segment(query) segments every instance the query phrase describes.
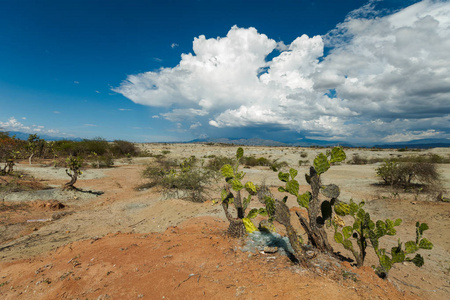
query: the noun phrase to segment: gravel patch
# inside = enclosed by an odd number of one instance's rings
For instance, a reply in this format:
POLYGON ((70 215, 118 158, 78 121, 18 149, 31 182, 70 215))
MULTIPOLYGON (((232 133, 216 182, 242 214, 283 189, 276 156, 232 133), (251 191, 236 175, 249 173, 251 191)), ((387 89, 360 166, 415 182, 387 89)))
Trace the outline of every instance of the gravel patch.
MULTIPOLYGON (((58 179, 70 180, 70 177, 65 173, 65 168, 43 167, 39 165, 33 165, 29 166, 25 165, 16 165, 14 170, 18 171, 23 172, 32 176, 38 178, 46 180, 60 180, 58 179)), ((83 174, 77 178, 80 180, 84 180, 97 179, 101 178, 106 177, 105 173, 105 169, 89 169, 87 170, 82 170, 83 174)))
POLYGON ((4 200, 8 202, 20 202, 40 200, 46 201, 51 200, 56 200, 60 202, 64 202, 76 200, 81 199, 91 199, 97 197, 97 195, 91 193, 76 191, 64 191, 60 189, 47 189, 49 190, 27 191, 17 192, 11 193, 5 196, 4 200))

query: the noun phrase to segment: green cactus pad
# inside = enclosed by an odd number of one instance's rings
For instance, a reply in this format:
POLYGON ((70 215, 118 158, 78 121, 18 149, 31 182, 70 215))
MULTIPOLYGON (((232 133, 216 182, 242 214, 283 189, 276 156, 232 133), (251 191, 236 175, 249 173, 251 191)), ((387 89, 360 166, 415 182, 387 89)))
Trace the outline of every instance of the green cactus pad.
POLYGON ((249 194, 256 195, 257 191, 257 189, 255 185, 251 182, 247 182, 245 185, 245 188, 249 194))
POLYGON ((287 192, 288 192, 293 195, 298 196, 299 184, 296 180, 292 180, 286 183, 286 188, 287 192))
POLYGON ((293 179, 297 176, 298 172, 298 171, 292 168, 290 168, 289 173, 291 177, 291 179, 293 179))
POLYGON ((330 161, 331 163, 340 162, 344 161, 346 159, 346 155, 342 147, 336 147, 332 149, 331 153, 331 157, 330 161))
POLYGON ((236 152, 236 156, 237 160, 239 160, 243 157, 244 153, 244 152, 243 148, 239 147, 236 152))
POLYGON ((417 255, 412 259, 408 259, 406 260, 412 262, 418 267, 420 267, 424 265, 424 261, 423 257, 419 254, 415 254, 417 255))
POLYGON ((335 232, 334 237, 335 241, 338 243, 342 244, 344 239, 343 235, 339 232, 335 232))
POLYGON ((288 182, 289 180, 289 178, 290 174, 288 173, 279 172, 278 175, 279 180, 283 181, 284 182, 288 182))
POLYGON ((320 155, 317 155, 313 162, 314 168, 316 171, 318 175, 319 175, 327 171, 330 167, 330 163, 328 160, 326 155, 322 153, 318 154, 320 155))
POLYGON ((252 219, 256 217, 258 215, 259 211, 257 208, 255 208, 251 210, 250 211, 247 216, 248 219, 252 219))
POLYGON ((409 241, 405 243, 405 250, 406 254, 410 254, 415 252, 420 249, 419 248, 417 244, 413 241, 409 241))
POLYGON ((353 232, 353 227, 351 226, 345 226, 342 230, 343 234, 345 239, 347 239, 351 237, 353 232))
POLYGON ((334 210, 337 215, 341 216, 345 216, 349 214, 350 212, 350 205, 346 203, 342 202, 337 202, 334 206, 334 210))
POLYGON ((222 166, 221 170, 222 176, 226 178, 230 177, 234 177, 234 173, 233 168, 228 164, 224 164, 226 165, 222 166))
POLYGON ((428 240, 425 238, 424 237, 421 241, 420 239, 419 248, 424 249, 431 249, 433 248, 433 244, 428 240))
POLYGON ((253 233, 253 232, 258 230, 251 220, 248 218, 243 218, 242 220, 246 229, 247 232, 249 233, 253 233))
POLYGON ((308 191, 298 197, 297 200, 298 204, 302 207, 306 208, 307 210, 309 207, 309 203, 312 197, 312 194, 308 191))
POLYGON ((228 181, 228 182, 232 187, 233 190, 238 191, 242 190, 244 187, 241 182, 237 179, 232 179, 228 181))

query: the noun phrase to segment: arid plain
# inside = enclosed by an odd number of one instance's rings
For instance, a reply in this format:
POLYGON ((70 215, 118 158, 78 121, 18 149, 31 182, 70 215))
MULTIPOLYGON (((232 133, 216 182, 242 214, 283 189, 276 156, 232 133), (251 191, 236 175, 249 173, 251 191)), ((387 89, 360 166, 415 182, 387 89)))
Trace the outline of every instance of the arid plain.
MULTIPOLYGON (((224 182, 221 178, 207 190, 207 202, 195 203, 163 195, 158 187, 138 188, 149 180, 142 177, 143 170, 155 161, 155 157, 141 157, 130 160, 116 160, 113 169, 86 169, 75 185, 85 191, 103 191, 101 195, 83 192, 63 191, 59 188, 69 180, 63 168, 54 168, 49 161, 37 161, 31 166, 25 161, 18 164, 16 170, 34 177, 34 184, 52 188, 40 191, 15 192, 1 195, 4 200, 0 215, 0 295, 2 299, 195 299, 226 299, 237 297, 244 299, 321 299, 325 297, 332 299, 450 299, 450 203, 436 200, 440 191, 443 198, 450 198, 450 164, 437 164, 442 184, 432 192, 413 190, 407 192, 382 185, 375 171, 380 162, 357 165, 349 163, 355 155, 373 161, 406 156, 436 155, 449 158, 450 148, 437 148, 423 151, 407 151, 372 149, 345 149, 347 158, 344 163, 332 166, 322 177, 323 184, 335 183, 341 190, 340 201, 366 201, 366 209, 374 219, 404 219, 396 236, 382 238, 382 246, 388 249, 396 245, 398 237, 404 242, 415 239, 415 221, 426 222, 430 228, 424 235, 435 245, 431 251, 422 251, 426 264, 420 269, 409 263, 395 264, 387 280, 379 279, 370 267, 377 264, 377 257, 370 251, 364 267, 357 269, 349 262, 322 255, 313 258, 316 268, 307 270, 295 265, 286 257, 275 254, 241 252, 243 242, 231 239, 225 235, 227 222, 221 206, 217 202, 224 182)), ((303 178, 315 156, 326 149, 290 147, 267 147, 243 146, 246 155, 287 162, 288 166, 299 170, 300 191, 307 191, 309 187, 303 178), (299 167, 299 160, 305 161, 299 167)), ((167 158, 181 160, 193 156, 206 162, 214 156, 233 157, 238 146, 195 144, 139 144, 141 148, 155 156, 164 152, 167 158)), ((281 184, 276 172, 265 166, 242 168, 246 175, 245 180, 269 186, 277 199, 284 196, 276 190, 281 184)), ((336 253, 351 259, 352 255, 333 240, 333 232, 330 228, 328 237, 336 253)), ((287 205, 294 211, 301 211, 294 199, 288 199, 287 205)), ((300 234, 304 234, 298 221, 292 213, 292 222, 300 234)), ((277 227, 278 232, 283 233, 283 228, 277 227)))

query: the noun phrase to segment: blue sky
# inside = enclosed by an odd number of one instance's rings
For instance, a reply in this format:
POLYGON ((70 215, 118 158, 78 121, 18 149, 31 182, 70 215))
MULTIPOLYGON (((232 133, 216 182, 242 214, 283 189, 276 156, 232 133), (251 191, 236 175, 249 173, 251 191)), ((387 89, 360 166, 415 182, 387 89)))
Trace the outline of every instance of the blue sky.
POLYGON ((450 138, 450 3, 446 1, 411 1, 407 0, 365 1, 202 1, 114 1, 62 1, 0 0, 0 127, 4 130, 68 137, 123 139, 142 142, 183 141, 207 137, 250 138, 254 137, 284 141, 301 141, 305 139, 333 140, 360 143, 407 141, 424 138, 450 138))

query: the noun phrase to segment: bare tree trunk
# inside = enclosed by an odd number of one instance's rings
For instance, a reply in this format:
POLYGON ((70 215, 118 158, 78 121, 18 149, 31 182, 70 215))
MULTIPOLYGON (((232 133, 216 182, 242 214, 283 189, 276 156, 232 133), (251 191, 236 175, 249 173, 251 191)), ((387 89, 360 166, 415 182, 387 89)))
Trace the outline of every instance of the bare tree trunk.
POLYGON ((29 157, 29 165, 33 164, 32 163, 32 158, 34 155, 34 153, 32 153, 29 157))
POLYGON ((64 189, 74 189, 74 186, 72 186, 76 183, 78 174, 75 172, 72 174, 70 174, 67 170, 66 168, 66 173, 70 178, 71 176, 71 178, 70 182, 66 183, 65 182, 64 189))
POLYGON ((290 219, 290 214, 289 209, 283 201, 276 200, 275 205, 275 219, 286 228, 287 234, 291 245, 294 250, 293 254, 298 261, 300 265, 306 268, 310 266, 304 252, 303 248, 301 246, 299 239, 295 230, 291 224, 290 219))

